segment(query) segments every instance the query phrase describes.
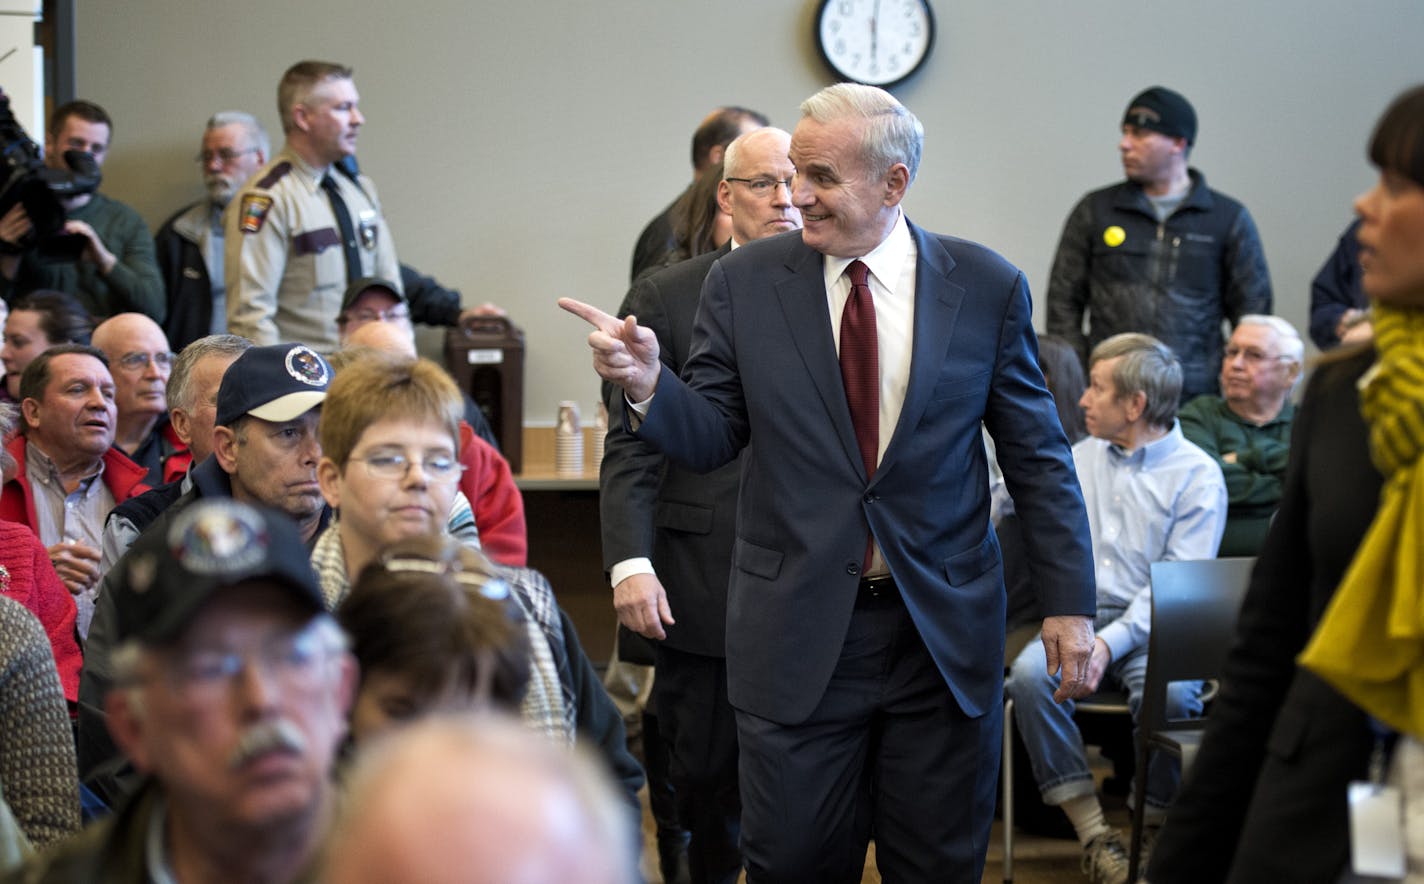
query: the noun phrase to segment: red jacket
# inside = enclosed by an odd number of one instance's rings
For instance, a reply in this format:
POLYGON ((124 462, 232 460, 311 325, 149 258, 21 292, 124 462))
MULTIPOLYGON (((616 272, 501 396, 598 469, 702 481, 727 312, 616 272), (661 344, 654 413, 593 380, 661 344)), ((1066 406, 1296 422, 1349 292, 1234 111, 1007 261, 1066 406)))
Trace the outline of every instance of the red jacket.
MULTIPOLYGON (((17 462, 16 477, 5 485, 0 497, 0 520, 15 522, 24 525, 35 533, 37 522, 31 488, 26 469, 26 437, 17 435, 5 446, 17 462)), ((151 489, 143 481, 147 471, 132 461, 119 450, 111 447, 103 454, 104 468, 102 478, 117 504, 151 489)))
POLYGON ((72 704, 77 702, 82 657, 76 631, 77 606, 73 598, 59 578, 50 562, 47 551, 29 528, 10 522, 0 522, 0 593, 20 603, 36 616, 43 626, 49 638, 66 700, 72 704))
POLYGON ((522 497, 514 481, 508 463, 494 447, 476 435, 467 422, 460 423, 460 445, 459 460, 466 468, 460 480, 460 489, 470 501, 483 550, 491 559, 502 564, 523 567, 527 564, 527 533, 522 497))
POLYGON ((192 462, 193 455, 188 446, 180 440, 171 423, 165 423, 162 430, 163 436, 172 447, 172 453, 162 462, 163 483, 167 483, 181 478, 186 474, 192 462))

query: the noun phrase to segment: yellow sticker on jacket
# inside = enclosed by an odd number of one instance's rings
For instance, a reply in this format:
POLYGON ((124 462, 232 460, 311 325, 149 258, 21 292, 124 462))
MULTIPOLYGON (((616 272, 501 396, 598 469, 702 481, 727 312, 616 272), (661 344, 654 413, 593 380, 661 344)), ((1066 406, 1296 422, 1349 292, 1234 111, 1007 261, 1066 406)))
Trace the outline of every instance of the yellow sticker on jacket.
POLYGON ((244 233, 254 233, 259 232, 273 203, 272 197, 260 194, 248 194, 243 197, 240 208, 240 230, 244 233))
POLYGON ((1107 246, 1115 248, 1119 246, 1125 241, 1126 237, 1125 231, 1121 226, 1114 225, 1106 228, 1103 233, 1103 240, 1107 246))

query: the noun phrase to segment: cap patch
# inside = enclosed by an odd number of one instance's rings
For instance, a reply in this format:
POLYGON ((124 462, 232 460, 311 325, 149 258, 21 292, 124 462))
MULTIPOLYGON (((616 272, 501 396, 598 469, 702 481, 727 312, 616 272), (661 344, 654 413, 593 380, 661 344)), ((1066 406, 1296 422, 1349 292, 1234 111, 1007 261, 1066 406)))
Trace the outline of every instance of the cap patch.
POLYGON ((286 370, 293 379, 312 386, 324 386, 330 377, 326 364, 316 353, 306 346, 297 345, 288 352, 285 359, 286 370))
POLYGON ((231 502, 215 500, 212 506, 189 508, 175 519, 168 536, 170 552, 177 561, 190 572, 208 576, 238 572, 254 567, 265 560, 269 541, 265 528, 257 513, 246 507, 236 506, 231 502))
POLYGON ((248 194, 243 197, 240 207, 240 228, 243 233, 256 233, 260 231, 265 221, 268 212, 273 204, 273 197, 261 194, 248 194))
POLYGON ((1125 116, 1125 121, 1139 128, 1153 128, 1161 122, 1161 115, 1156 111, 1150 108, 1142 106, 1135 106, 1130 108, 1125 116))

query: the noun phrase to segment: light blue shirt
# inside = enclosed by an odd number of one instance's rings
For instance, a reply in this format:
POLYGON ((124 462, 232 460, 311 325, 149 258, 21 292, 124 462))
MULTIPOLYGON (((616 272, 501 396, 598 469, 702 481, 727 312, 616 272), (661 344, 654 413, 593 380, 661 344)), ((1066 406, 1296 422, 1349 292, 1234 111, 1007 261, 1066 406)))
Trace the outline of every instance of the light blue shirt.
POLYGON ((1225 525, 1228 504, 1226 488, 1220 468, 1209 455, 1184 438, 1176 421, 1168 435, 1129 452, 1103 439, 1088 436, 1072 448, 1088 514, 1095 564, 1098 608, 1121 610, 1123 614, 1097 632, 1116 660, 1146 643, 1150 627, 1150 564, 1157 561, 1215 558, 1225 525))

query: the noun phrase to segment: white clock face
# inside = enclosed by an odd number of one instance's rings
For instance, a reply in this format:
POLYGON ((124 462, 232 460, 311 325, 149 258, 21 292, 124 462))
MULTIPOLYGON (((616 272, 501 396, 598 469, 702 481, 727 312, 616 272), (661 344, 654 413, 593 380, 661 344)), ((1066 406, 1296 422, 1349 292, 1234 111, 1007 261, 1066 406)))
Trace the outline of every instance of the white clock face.
POLYGON ((828 63, 844 77, 862 83, 879 86, 895 83, 905 78, 919 66, 928 53, 933 36, 932 16, 925 0, 828 0, 822 8, 819 23, 819 43, 828 63))

